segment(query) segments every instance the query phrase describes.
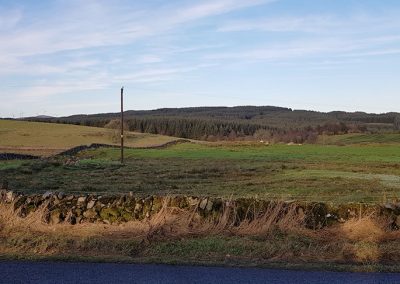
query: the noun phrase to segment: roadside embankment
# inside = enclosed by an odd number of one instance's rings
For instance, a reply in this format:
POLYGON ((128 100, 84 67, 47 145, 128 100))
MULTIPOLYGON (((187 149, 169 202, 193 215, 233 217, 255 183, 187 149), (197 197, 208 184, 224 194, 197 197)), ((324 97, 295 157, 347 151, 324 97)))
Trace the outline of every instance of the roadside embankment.
POLYGON ((333 206, 322 203, 287 202, 252 199, 239 199, 231 200, 216 198, 185 196, 151 196, 141 198, 130 195, 75 195, 49 192, 39 195, 26 195, 7 190, 0 190, 0 258, 81 260, 86 261, 112 261, 223 265, 291 267, 303 268, 346 269, 366 271, 400 271, 399 263, 400 257, 399 207, 395 204, 378 205, 348 204, 333 206))

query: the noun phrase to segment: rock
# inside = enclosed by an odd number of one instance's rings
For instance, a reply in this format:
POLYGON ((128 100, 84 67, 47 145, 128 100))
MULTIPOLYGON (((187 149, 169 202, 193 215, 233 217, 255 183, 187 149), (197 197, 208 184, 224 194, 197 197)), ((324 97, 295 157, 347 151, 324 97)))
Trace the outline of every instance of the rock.
POLYGON ((121 216, 122 220, 126 222, 130 221, 134 219, 134 217, 131 213, 124 211, 121 214, 121 216))
POLYGON ((46 191, 42 196, 43 199, 46 199, 51 197, 53 193, 50 191, 46 191))
POLYGON ((65 200, 70 201, 72 201, 74 199, 74 195, 70 195, 66 197, 65 200))
POLYGON ((348 209, 348 216, 352 218, 357 217, 357 212, 354 210, 348 209))
POLYGON ((6 194, 6 202, 9 203, 13 202, 16 197, 16 194, 12 191, 8 191, 6 194))
POLYGON ((75 215, 78 217, 82 215, 82 210, 79 208, 78 207, 75 211, 75 215))
POLYGON ((151 196, 149 197, 147 197, 143 202, 143 214, 146 215, 147 215, 148 212, 150 214, 152 209, 153 203, 153 197, 151 196))
POLYGON ((58 224, 62 222, 62 215, 60 211, 59 210, 55 210, 50 213, 50 223, 53 224, 58 224))
POLYGON ((208 198, 206 198, 202 200, 199 205, 199 208, 203 210, 206 208, 208 202, 208 198))
POLYGON ((77 201, 78 204, 82 204, 86 202, 87 197, 86 196, 82 196, 78 198, 77 201))
POLYGON ((383 206, 387 209, 394 210, 396 210, 396 206, 394 204, 390 203, 387 203, 383 206))
POLYGON ((26 202, 27 198, 27 197, 22 195, 22 196, 17 197, 14 202, 13 206, 13 210, 15 211, 19 208, 26 202))
POLYGON ((153 198, 153 202, 152 211, 155 212, 159 212, 161 209, 163 205, 163 198, 158 196, 154 196, 153 198))
POLYGON ((57 195, 58 199, 62 199, 66 196, 65 195, 63 192, 59 192, 57 195))
POLYGON ((112 223, 117 221, 120 214, 118 210, 114 208, 103 208, 100 212, 100 216, 103 221, 106 220, 110 221, 112 223))
POLYGON ((142 205, 141 203, 136 203, 135 205, 134 212, 137 213, 141 211, 142 211, 143 206, 142 205))
POLYGON ((210 200, 209 199, 206 206, 206 210, 209 211, 211 211, 213 207, 213 202, 210 200))
POLYGON ((84 213, 83 211, 83 216, 88 219, 94 219, 98 217, 98 215, 96 211, 92 209, 88 210, 87 209, 84 213))
POLYGON ((65 221, 71 224, 71 225, 75 225, 76 223, 76 218, 75 214, 71 211, 69 211, 65 219, 65 221))
POLYGON ((193 207, 198 205, 199 203, 199 199, 195 197, 187 197, 187 203, 189 207, 193 207))
POLYGON ((172 198, 171 198, 169 206, 174 207, 181 208, 186 208, 188 206, 187 199, 186 197, 180 196, 176 196, 172 198))
POLYGON ((91 209, 95 206, 96 200, 92 200, 88 202, 87 205, 87 209, 91 209))

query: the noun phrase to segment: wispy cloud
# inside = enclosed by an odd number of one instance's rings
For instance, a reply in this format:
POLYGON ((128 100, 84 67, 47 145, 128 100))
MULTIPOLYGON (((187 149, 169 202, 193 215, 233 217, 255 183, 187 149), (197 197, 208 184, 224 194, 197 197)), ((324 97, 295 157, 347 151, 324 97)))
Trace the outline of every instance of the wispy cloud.
MULTIPOLYGON (((0 53, 10 56, 29 56, 63 51, 103 46, 123 45, 144 37, 156 35, 181 25, 207 17, 218 15, 239 9, 267 2, 269 0, 251 0, 247 1, 229 0, 221 1, 203 1, 199 4, 176 8, 172 10, 149 11, 145 13, 132 8, 123 11, 123 16, 119 15, 120 10, 112 7, 114 3, 105 2, 95 5, 93 1, 79 1, 77 5, 64 10, 62 15, 49 15, 43 19, 23 28, 13 29, 0 35, 0 53)), ((9 20, 4 16, 4 25, 8 25, 9 20)), ((19 11, 18 20, 21 16, 19 11)))
POLYGON ((217 65, 216 62, 212 64, 200 64, 192 66, 180 66, 169 68, 150 68, 128 74, 125 74, 113 77, 113 81, 117 82, 126 81, 131 82, 129 83, 148 82, 162 81, 169 80, 173 76, 184 73, 188 73, 188 72, 197 70, 217 65))
POLYGON ((225 22, 217 27, 217 32, 230 33, 257 31, 265 34, 259 34, 260 39, 266 39, 262 47, 257 42, 257 47, 247 46, 235 51, 211 53, 204 57, 208 59, 231 60, 265 60, 269 61, 301 59, 318 56, 325 57, 352 57, 375 56, 398 53, 398 48, 392 45, 400 45, 400 38, 396 32, 400 27, 400 20, 393 13, 389 13, 384 16, 376 16, 355 14, 346 18, 328 14, 324 15, 292 16, 239 20, 225 22), (269 38, 268 33, 290 33, 292 36, 274 37, 269 38))
POLYGON ((233 52, 225 52, 209 54, 205 56, 206 59, 229 60, 255 60, 280 61, 284 59, 291 59, 295 58, 300 59, 309 56, 318 56, 322 55, 327 56, 328 54, 348 52, 349 51, 353 51, 364 46, 368 46, 366 43, 362 45, 357 42, 353 42, 344 41, 341 39, 332 39, 328 38, 326 39, 320 39, 300 40, 282 43, 278 43, 267 45, 262 48, 250 48, 233 52))
MULTIPOLYGON (((34 76, 39 76, 63 74, 68 82, 74 74, 86 68, 109 69, 116 63, 147 64, 164 62, 162 56, 166 54, 189 52, 212 46, 208 45, 188 47, 175 47, 171 50, 160 48, 156 54, 143 54, 135 58, 131 55, 119 59, 114 56, 108 60, 96 54, 97 48, 119 46, 128 46, 137 41, 147 37, 154 37, 201 19, 218 15, 272 1, 266 0, 251 0, 247 1, 231 0, 220 1, 204 1, 192 4, 185 4, 179 3, 167 5, 155 11, 145 10, 139 5, 131 5, 127 6, 123 3, 102 1, 83 1, 55 2, 53 9, 38 17, 32 11, 22 8, 16 9, 0 10, 0 29, 4 30, 0 35, 0 61, 2 65, 0 76, 15 74, 34 76), (35 59, 63 52, 73 52, 78 53, 85 49, 85 59, 41 60, 35 59), (32 18, 36 19, 29 24, 18 24, 32 18)), ((143 71, 129 77, 121 75, 121 79, 130 79, 138 81, 149 81, 165 79, 166 75, 181 73, 180 69, 164 69, 163 70, 143 71)), ((61 93, 62 87, 35 87, 19 92, 24 97, 28 92, 42 96, 61 93)), ((66 88, 65 93, 81 88, 76 85, 73 89, 66 88)), ((197 69, 189 66, 182 69, 187 71, 197 69)), ((113 74, 109 77, 118 77, 113 74)))
POLYGON ((277 17, 264 19, 250 20, 237 20, 224 23, 217 28, 217 32, 227 32, 250 31, 255 30, 267 32, 316 32, 325 31, 326 29, 337 28, 343 25, 341 22, 334 20, 332 16, 328 15, 324 16, 320 14, 315 16, 297 17, 277 17))
POLYGON ((19 9, 1 9, 0 7, 0 31, 3 30, 7 30, 13 28, 18 24, 22 17, 22 11, 19 9))

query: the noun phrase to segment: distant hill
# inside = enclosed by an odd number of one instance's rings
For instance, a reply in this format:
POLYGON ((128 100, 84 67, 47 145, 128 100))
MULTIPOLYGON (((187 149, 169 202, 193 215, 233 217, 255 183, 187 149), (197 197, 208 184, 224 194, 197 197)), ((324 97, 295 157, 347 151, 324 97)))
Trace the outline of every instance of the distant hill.
POLYGON ((39 115, 35 117, 41 119, 39 118, 48 119, 54 118, 54 117, 46 115, 39 115))
MULTIPOLYGON (((342 111, 322 112, 303 110, 294 110, 289 108, 270 106, 238 106, 234 107, 201 107, 179 108, 165 108, 153 110, 131 110, 123 112, 130 130, 188 138, 209 140, 262 138, 270 140, 300 142, 316 140, 316 136, 320 134, 343 134, 352 132, 373 133, 393 133, 399 131, 399 122, 400 113, 394 112, 379 114, 360 112, 346 112, 342 111)), ((101 113, 89 115, 82 114, 55 118, 31 118, 27 120, 65 123, 92 126, 104 126, 111 120, 119 118, 120 113, 101 113)))

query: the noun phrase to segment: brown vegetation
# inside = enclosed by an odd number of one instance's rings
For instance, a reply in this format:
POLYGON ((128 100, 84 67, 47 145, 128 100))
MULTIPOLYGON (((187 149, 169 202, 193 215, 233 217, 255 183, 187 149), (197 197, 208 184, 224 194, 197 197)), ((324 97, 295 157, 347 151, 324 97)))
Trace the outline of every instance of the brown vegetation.
POLYGON ((237 209, 227 204, 219 217, 211 216, 207 218, 201 217, 197 210, 168 206, 169 202, 165 200, 161 210, 150 218, 118 224, 86 223, 71 225, 65 223, 52 225, 45 224, 40 217, 44 213, 38 210, 23 218, 17 217, 10 205, 0 204, 0 254, 4 256, 19 257, 68 257, 108 259, 131 261, 140 261, 144 259, 149 261, 168 262, 173 259, 183 262, 202 260, 214 263, 226 263, 228 258, 228 264, 264 264, 284 261, 294 263, 320 262, 318 263, 388 264, 400 260, 400 232, 390 230, 389 220, 372 216, 352 219, 345 223, 314 230, 304 227, 304 215, 294 207, 280 202, 272 203, 265 212, 257 212, 250 210, 244 214, 253 214, 254 218, 245 218, 243 222, 238 222, 237 209))

